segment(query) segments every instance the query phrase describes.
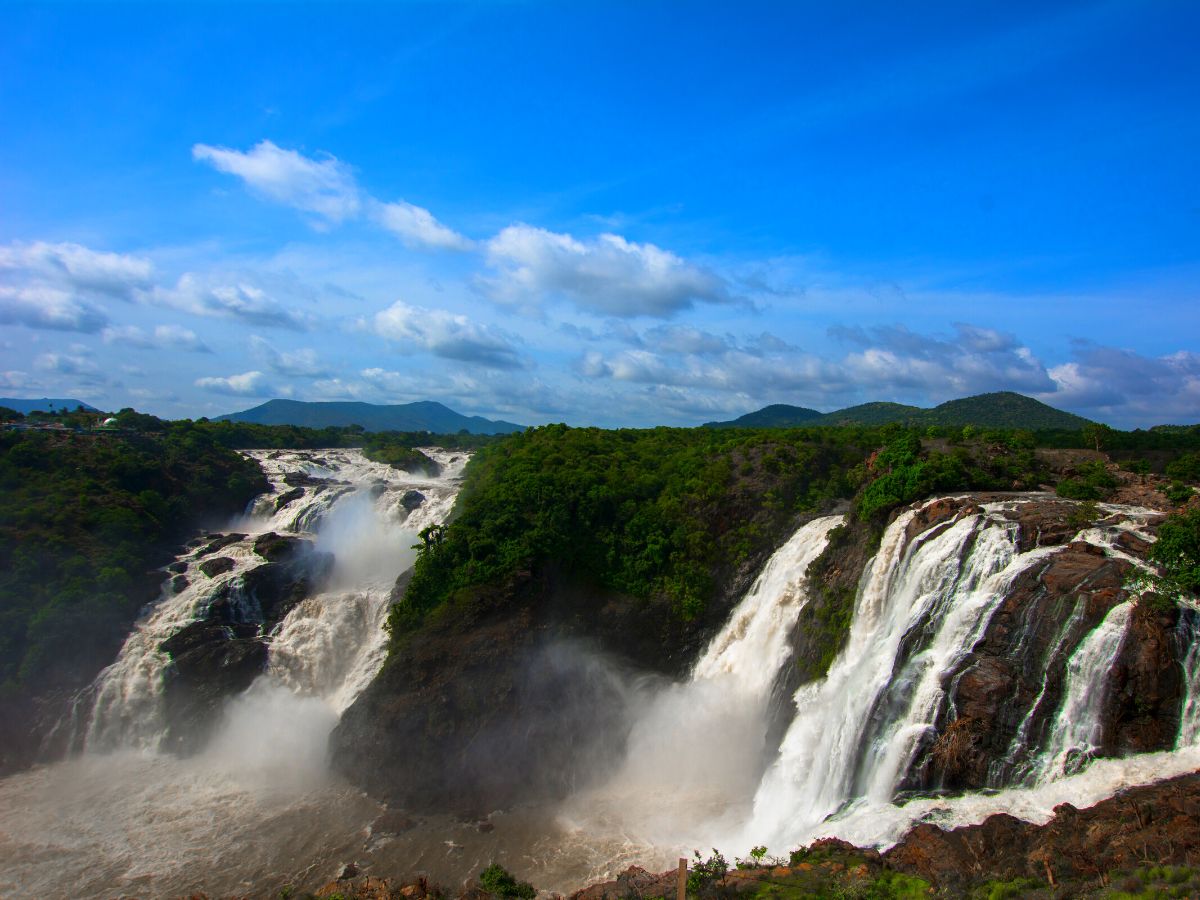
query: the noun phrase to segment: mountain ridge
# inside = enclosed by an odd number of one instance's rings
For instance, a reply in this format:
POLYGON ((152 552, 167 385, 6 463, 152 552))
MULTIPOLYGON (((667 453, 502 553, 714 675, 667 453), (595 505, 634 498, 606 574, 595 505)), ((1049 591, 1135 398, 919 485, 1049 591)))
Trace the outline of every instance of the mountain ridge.
POLYGON ((948 401, 929 409, 890 402, 872 402, 826 413, 803 407, 775 404, 731 420, 708 422, 700 427, 715 428, 835 426, 842 425, 882 425, 894 422, 911 425, 998 427, 1013 427, 1035 429, 1076 429, 1093 423, 1088 419, 1060 410, 1016 392, 1002 391, 980 394, 948 401))
POLYGON ((465 416, 436 401, 417 401, 406 404, 373 404, 357 401, 299 401, 276 398, 249 409, 214 417, 214 421, 230 421, 269 425, 289 425, 314 428, 360 426, 367 431, 427 431, 433 433, 450 434, 465 430, 473 434, 505 434, 523 430, 525 426, 501 420, 493 420, 478 416, 465 416))
POLYGON ((75 411, 78 407, 83 407, 86 411, 95 412, 102 411, 82 401, 72 398, 10 398, 0 397, 0 407, 5 407, 25 415, 36 410, 48 412, 52 409, 59 410, 75 411))

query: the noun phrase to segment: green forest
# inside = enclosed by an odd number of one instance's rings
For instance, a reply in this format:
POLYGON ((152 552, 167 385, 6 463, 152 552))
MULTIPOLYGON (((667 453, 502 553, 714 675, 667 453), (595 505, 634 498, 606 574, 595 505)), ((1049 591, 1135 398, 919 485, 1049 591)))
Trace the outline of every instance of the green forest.
POLYGON ((0 431, 0 690, 13 691, 23 685, 77 684, 109 661, 142 605, 155 598, 163 576, 151 570, 168 562, 176 545, 200 524, 221 525, 268 485, 257 464, 218 444, 208 431, 189 422, 163 424, 161 430, 106 433, 38 430, 0 431))

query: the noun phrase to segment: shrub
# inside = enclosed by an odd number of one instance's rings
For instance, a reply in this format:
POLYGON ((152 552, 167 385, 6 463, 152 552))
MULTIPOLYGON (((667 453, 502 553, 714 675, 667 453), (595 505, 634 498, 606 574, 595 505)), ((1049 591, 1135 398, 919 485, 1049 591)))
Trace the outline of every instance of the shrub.
POLYGON ((498 864, 493 863, 481 872, 480 879, 480 884, 483 890, 500 897, 509 898, 520 898, 520 900, 532 900, 536 894, 536 890, 530 883, 518 881, 512 874, 498 864))

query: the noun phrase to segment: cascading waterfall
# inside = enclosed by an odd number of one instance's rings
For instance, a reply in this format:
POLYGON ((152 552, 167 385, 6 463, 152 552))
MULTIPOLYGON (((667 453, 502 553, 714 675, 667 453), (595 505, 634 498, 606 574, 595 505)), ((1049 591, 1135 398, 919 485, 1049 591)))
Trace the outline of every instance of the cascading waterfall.
MULTIPOLYGON (((190 583, 164 597, 130 637, 120 659, 98 680, 88 748, 107 751, 0 781, 0 895, 32 884, 33 895, 111 894, 268 893, 306 869, 317 885, 350 858, 395 875, 422 868, 449 884, 492 860, 504 861, 541 886, 565 890, 633 863, 665 867, 694 848, 715 846, 732 855, 764 843, 776 854, 828 834, 874 847, 894 843, 917 821, 953 827, 1003 812, 1041 823, 1059 802, 1087 806, 1125 787, 1200 769, 1200 606, 1188 600, 1176 630, 1186 689, 1175 750, 1094 760, 1110 668, 1126 637, 1133 602, 1116 602, 1096 625, 1086 597, 1061 597, 1048 625, 1032 604, 1007 613, 1013 654, 1054 677, 1027 685, 1007 727, 1003 757, 987 768, 989 790, 956 796, 911 796, 906 779, 928 754, 932 737, 955 717, 958 684, 1015 581, 1064 547, 1022 548, 1013 514, 1025 497, 977 506, 964 501, 957 516, 917 528, 917 510, 904 512, 888 527, 860 579, 847 641, 824 677, 797 690, 790 724, 777 748, 767 742, 773 694, 792 653, 792 634, 807 597, 806 568, 823 550, 839 516, 810 521, 779 549, 683 683, 633 680, 627 750, 608 777, 559 806, 495 814, 487 834, 450 816, 429 818, 400 837, 371 836, 380 806, 326 775, 322 738, 378 668, 385 648, 381 627, 389 591, 414 531, 447 517, 464 459, 431 452, 445 471, 438 479, 405 475, 368 462, 353 451, 256 453, 277 489, 259 500, 220 553, 233 567, 210 578, 198 573, 203 546, 176 561, 190 583), (150 752, 162 735, 163 639, 203 614, 218 593, 251 604, 238 579, 263 560, 252 550, 256 536, 267 532, 314 537, 314 549, 337 559, 324 585, 291 608, 270 633, 267 672, 228 705, 223 725, 205 752, 186 761, 150 752), (425 494, 424 504, 409 512, 410 489, 425 494)), ((1107 557, 1145 566, 1137 555, 1151 511, 1105 506, 1106 521, 1075 536, 1107 557)))
POLYGON ((1068 663, 1064 697, 1049 733, 1050 740, 1042 754, 1035 781, 1044 782, 1079 771, 1099 747, 1102 734, 1102 710, 1108 695, 1106 675, 1125 635, 1133 605, 1133 601, 1126 601, 1111 609, 1104 619, 1080 644, 1068 663))
MULTIPOLYGON (((335 566, 326 590, 308 597, 291 609, 268 638, 270 682, 285 689, 277 694, 320 697, 333 712, 327 728, 372 679, 387 649, 383 626, 392 582, 413 560, 411 548, 421 527, 443 521, 451 510, 467 455, 453 451, 426 450, 442 472, 435 477, 405 472, 368 460, 357 450, 249 451, 264 469, 274 490, 255 499, 247 515, 225 536, 213 535, 198 548, 182 554, 171 568, 189 580, 185 588, 167 594, 129 636, 116 662, 99 676, 85 748, 92 751, 123 747, 156 748, 163 735, 163 679, 171 660, 159 647, 168 637, 204 615, 219 596, 247 602, 240 583, 247 572, 265 561, 253 550, 256 537, 268 533, 315 538, 315 550, 332 552, 335 566), (228 571, 209 578, 199 568, 216 554, 232 562, 228 571), (423 497, 419 506, 403 502, 415 490, 423 497), (220 551, 204 552, 215 541, 220 551)), ((254 610, 245 610, 245 617, 253 622, 254 610)))
POLYGON ((757 791, 750 833, 773 846, 797 841, 830 816, 852 804, 890 803, 923 737, 931 731, 938 706, 944 695, 943 676, 976 644, 1008 583, 1049 549, 1016 554, 1016 525, 986 511, 961 519, 945 529, 924 532, 907 541, 907 531, 916 512, 908 510, 888 528, 859 591, 848 641, 823 680, 801 687, 796 696, 797 713, 784 738, 779 756, 757 791))
POLYGON ((633 823, 642 836, 658 846, 683 840, 688 824, 701 815, 713 826, 737 814, 763 769, 771 686, 791 653, 787 640, 807 599, 806 569, 825 547, 830 532, 842 522, 840 515, 816 519, 803 526, 773 555, 724 628, 711 641, 688 681, 651 692, 643 706, 636 712, 623 763, 613 776, 572 803, 564 814, 568 820, 602 830, 618 819, 633 823))
POLYGON ((1180 731, 1177 740, 1177 749, 1200 744, 1200 602, 1193 598, 1186 598, 1182 605, 1177 637, 1183 650, 1183 661, 1185 692, 1181 713, 1180 731))

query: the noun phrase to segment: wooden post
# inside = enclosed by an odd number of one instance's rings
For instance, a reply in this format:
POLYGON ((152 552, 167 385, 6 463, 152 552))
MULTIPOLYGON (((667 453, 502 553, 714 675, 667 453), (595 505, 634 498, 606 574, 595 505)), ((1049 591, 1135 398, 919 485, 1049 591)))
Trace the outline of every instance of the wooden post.
POLYGON ((687 874, 687 859, 682 857, 678 861, 677 892, 677 900, 686 900, 687 874))

